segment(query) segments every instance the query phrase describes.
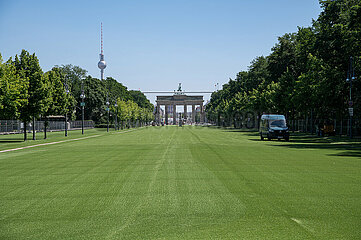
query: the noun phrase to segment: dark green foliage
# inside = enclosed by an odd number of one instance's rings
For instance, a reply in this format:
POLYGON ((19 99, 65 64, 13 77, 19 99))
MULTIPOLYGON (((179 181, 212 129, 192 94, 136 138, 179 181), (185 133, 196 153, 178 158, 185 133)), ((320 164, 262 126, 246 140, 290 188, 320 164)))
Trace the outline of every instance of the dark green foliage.
POLYGON ((43 116, 54 115, 61 115, 68 114, 72 112, 72 106, 74 106, 75 102, 74 96, 69 92, 67 95, 66 91, 65 84, 65 78, 64 74, 60 68, 56 67, 44 74, 44 77, 48 79, 48 84, 49 84, 48 88, 51 95, 51 102, 50 106, 48 110, 43 116))
MULTIPOLYGON (((68 80, 69 88, 71 91, 71 95, 75 98, 76 102, 73 106, 76 111, 76 119, 81 119, 81 108, 80 104, 82 100, 80 99, 82 83, 85 96, 85 106, 84 115, 85 119, 94 120, 97 124, 106 123, 107 121, 107 107, 106 102, 109 101, 109 108, 113 111, 111 115, 115 116, 114 105, 122 101, 126 101, 130 100, 136 103, 141 108, 149 109, 153 110, 153 106, 142 92, 130 91, 124 85, 113 78, 109 77, 102 81, 102 80, 85 75, 87 71, 77 66, 69 65, 62 65, 60 68, 65 76, 68 80)), ((111 121, 115 121, 112 118, 111 121)))
MULTIPOLYGON (((15 67, 17 75, 22 79, 27 82, 28 80, 27 93, 27 102, 24 101, 19 108, 19 117, 24 123, 24 140, 27 140, 26 126, 29 121, 34 120, 40 117, 43 113, 47 112, 51 103, 51 93, 49 89, 50 84, 44 76, 38 60, 35 54, 30 55, 26 50, 22 50, 20 56, 16 55, 14 60, 12 63, 15 67)), ((35 132, 33 129, 33 140, 35 140, 35 132)))
POLYGON ((13 62, 17 72, 22 79, 28 79, 29 83, 28 90, 28 100, 27 104, 23 104, 20 113, 20 119, 26 122, 30 121, 32 117, 39 117, 43 113, 47 111, 49 107, 50 97, 50 93, 48 90, 49 85, 46 78, 44 78, 43 73, 38 60, 35 54, 30 55, 26 50, 22 50, 20 56, 16 55, 14 62, 13 62))
POLYGON ((153 110, 154 107, 142 92, 138 91, 130 90, 129 93, 131 97, 131 98, 134 102, 138 104, 139 107, 144 108, 149 110, 153 110))
POLYGON ((18 74, 14 65, 11 59, 7 63, 2 63, 1 53, 0 55, 0 119, 16 119, 20 117, 20 110, 22 106, 27 104, 28 100, 28 91, 29 83, 27 78, 23 78, 18 74))
MULTIPOLYGON (((270 55, 266 57, 259 57, 252 61, 248 71, 238 73, 235 80, 231 80, 223 86, 222 90, 212 94, 211 101, 207 106, 208 118, 216 122, 221 118, 226 119, 240 111, 252 111, 260 114, 264 112, 284 114, 292 118, 304 118, 312 113, 315 118, 349 118, 347 113, 349 93, 349 85, 346 80, 350 56, 354 57, 355 76, 360 77, 361 71, 361 0, 344 0, 334 1, 328 0, 319 2, 323 10, 317 20, 314 21, 311 27, 299 28, 297 32, 283 35, 274 46, 270 55)), ((356 119, 361 117, 361 80, 357 78, 353 83, 353 98, 356 119)))
POLYGON ((72 64, 66 64, 68 65, 63 65, 60 67, 56 65, 55 66, 56 68, 60 68, 62 72, 66 77, 70 86, 74 85, 75 88, 76 86, 79 81, 80 80, 86 77, 87 71, 78 66, 70 65, 72 64))
MULTIPOLYGON (((104 84, 101 80, 88 76, 83 80, 84 88, 84 92, 86 97, 85 100, 85 119, 93 120, 97 122, 101 122, 105 122, 105 118, 101 121, 102 117, 106 115, 106 90, 104 84)), ((76 95, 78 103, 81 103, 80 92, 76 95)), ((81 119, 81 111, 77 111, 77 119, 81 119)), ((81 83, 78 84, 81 85, 81 83)))
MULTIPOLYGON (((85 119, 93 120, 97 123, 106 123, 108 114, 106 102, 109 100, 112 119, 109 121, 114 122, 114 116, 117 115, 116 111, 123 112, 115 106, 117 102, 126 101, 129 106, 130 111, 127 110, 127 119, 134 124, 138 121, 142 123, 149 122, 153 106, 142 92, 134 91, 128 91, 126 87, 114 79, 110 77, 103 81, 86 75, 87 71, 77 66, 69 65, 56 66, 52 69, 44 74, 39 64, 39 62, 35 54, 29 54, 26 50, 22 50, 21 54, 15 56, 13 61, 11 57, 6 63, 2 63, 2 59, 0 54, 0 119, 19 119, 23 121, 25 128, 30 121, 41 117, 46 119, 52 115, 63 115, 67 114, 68 119, 81 119, 81 102, 82 84, 85 95, 85 119)), ((26 131, 24 131, 24 139, 26 139, 26 131)))
POLYGON ((111 77, 107 77, 104 81, 104 84, 106 88, 109 92, 109 98, 112 101, 118 98, 119 96, 122 100, 126 101, 132 99, 132 98, 129 91, 127 89, 123 84, 118 82, 118 81, 111 77))

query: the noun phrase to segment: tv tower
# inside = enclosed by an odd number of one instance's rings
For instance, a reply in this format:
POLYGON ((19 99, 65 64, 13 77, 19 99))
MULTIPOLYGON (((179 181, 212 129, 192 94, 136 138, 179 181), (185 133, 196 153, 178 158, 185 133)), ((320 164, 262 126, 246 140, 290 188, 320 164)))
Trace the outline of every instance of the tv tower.
POLYGON ((106 67, 106 63, 104 59, 103 48, 103 38, 102 23, 101 24, 101 46, 100 61, 98 63, 98 67, 101 71, 101 80, 105 79, 104 78, 104 70, 106 67))

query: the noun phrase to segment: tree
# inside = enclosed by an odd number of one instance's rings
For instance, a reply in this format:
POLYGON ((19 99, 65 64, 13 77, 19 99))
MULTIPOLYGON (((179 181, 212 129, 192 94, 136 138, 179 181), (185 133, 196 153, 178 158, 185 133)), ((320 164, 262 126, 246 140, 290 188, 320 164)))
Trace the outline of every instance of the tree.
POLYGON ((66 77, 68 81, 69 86, 73 86, 74 84, 74 89, 78 90, 79 96, 80 94, 80 88, 79 84, 83 78, 84 79, 86 77, 87 71, 78 66, 70 65, 72 64, 68 64, 66 65, 62 65, 60 66, 56 65, 53 67, 61 69, 62 72, 66 77))
POLYGON ((22 78, 18 73, 17 75, 16 69, 12 62, 11 57, 6 63, 2 63, 2 58, 0 53, 0 119, 18 119, 20 116, 20 111, 23 105, 27 105, 28 101, 28 85, 29 83, 27 78, 22 78))
MULTIPOLYGON (((214 119, 218 116, 226 117, 226 115, 234 114, 240 111, 254 111, 259 113, 266 111, 284 114, 291 118, 307 117, 308 114, 320 118, 341 118, 345 116, 347 107, 349 86, 345 81, 351 55, 354 60, 355 76, 361 76, 361 4, 360 0, 323 0, 319 2, 323 10, 317 20, 314 20, 311 27, 299 27, 297 33, 287 33, 280 37, 268 56, 255 58, 248 69, 237 74, 235 81, 231 80, 219 91, 212 94, 210 102, 207 106, 207 113, 210 119, 214 119)), ((361 117, 361 81, 355 79, 353 83, 353 102, 357 117, 361 117)))
POLYGON ((27 140, 27 131, 26 127, 28 122, 33 118, 33 140, 35 140, 35 119, 39 117, 42 114, 46 112, 49 107, 50 97, 48 89, 49 84, 46 82, 46 78, 43 77, 43 73, 38 60, 35 54, 30 55, 26 50, 22 50, 20 56, 16 55, 13 63, 15 67, 17 74, 25 81, 29 80, 28 91, 28 101, 21 106, 20 113, 20 118, 24 123, 24 140, 27 140))
MULTIPOLYGON (((327 108, 331 110, 331 113, 340 116, 344 115, 347 104, 347 99, 348 85, 345 81, 347 74, 350 56, 353 56, 355 60, 355 72, 356 76, 360 76, 361 44, 361 2, 358 0, 341 0, 337 1, 325 0, 320 2, 321 6, 323 10, 314 25, 315 33, 317 38, 315 44, 317 51, 316 57, 324 62, 325 65, 329 67, 330 71, 325 73, 328 80, 321 87, 329 87, 328 90, 327 108)), ((355 81, 353 85, 355 92, 354 101, 355 109, 360 108, 361 95, 359 90, 361 89, 361 81, 355 81)), ((360 111, 355 111, 356 115, 361 116, 360 111)))
MULTIPOLYGON (((58 67, 54 67, 49 71, 44 74, 45 79, 48 84, 47 88, 50 95, 50 106, 47 110, 43 115, 46 117, 52 115, 61 115, 70 114, 71 110, 75 104, 75 98, 70 94, 70 90, 67 94, 65 87, 64 80, 65 82, 65 77, 62 70, 58 67)), ((47 119, 45 122, 44 138, 46 138, 46 133, 47 119)))
MULTIPOLYGON (((85 101, 85 119, 91 119, 98 123, 105 123, 107 114, 106 107, 106 95, 107 95, 104 83, 101 80, 87 76, 83 81, 85 96, 86 96, 85 101)), ((78 102, 81 102, 80 94, 76 96, 78 102)), ((80 113, 77 115, 79 120, 81 118, 80 113)))
POLYGON ((123 84, 118 82, 118 81, 111 77, 107 77, 104 81, 104 84, 105 88, 109 93, 109 98, 113 103, 118 97, 121 99, 125 101, 132 99, 132 98, 129 91, 127 89, 123 84))
POLYGON ((148 109, 153 110, 154 107, 142 92, 138 91, 130 90, 129 93, 133 102, 137 103, 140 108, 144 108, 148 109))

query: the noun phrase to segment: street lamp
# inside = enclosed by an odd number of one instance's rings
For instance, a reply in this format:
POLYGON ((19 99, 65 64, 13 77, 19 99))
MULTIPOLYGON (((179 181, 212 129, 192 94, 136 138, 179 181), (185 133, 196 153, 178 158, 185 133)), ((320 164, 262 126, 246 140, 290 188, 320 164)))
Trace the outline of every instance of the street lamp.
POLYGON ((118 110, 117 100, 116 99, 114 106, 116 110, 115 117, 115 130, 117 130, 118 124, 117 118, 118 110))
MULTIPOLYGON (((67 106, 64 108, 66 108, 65 111, 65 137, 69 136, 68 135, 68 127, 67 120, 68 122, 67 115, 67 106)), ((67 78, 68 77, 64 76, 65 80, 64 82, 66 97, 66 99, 68 99, 69 89, 68 90, 67 78)))
POLYGON ((106 109, 108 113, 107 122, 107 132, 109 132, 109 116, 110 118, 109 113, 110 115, 109 109, 110 111, 109 107, 110 103, 109 104, 108 92, 107 94, 107 99, 106 106, 107 104, 107 109, 106 109))
POLYGON ((352 90, 352 81, 356 80, 355 79, 354 70, 353 64, 354 66, 353 58, 351 55, 350 59, 346 82, 348 82, 350 83, 349 92, 349 104, 350 126, 349 135, 351 139, 352 137, 352 123, 353 111, 352 90))
POLYGON ((81 85, 81 93, 80 98, 82 99, 81 103, 82 113, 82 134, 84 134, 84 110, 85 104, 84 100, 85 96, 84 91, 83 80, 82 78, 81 85))

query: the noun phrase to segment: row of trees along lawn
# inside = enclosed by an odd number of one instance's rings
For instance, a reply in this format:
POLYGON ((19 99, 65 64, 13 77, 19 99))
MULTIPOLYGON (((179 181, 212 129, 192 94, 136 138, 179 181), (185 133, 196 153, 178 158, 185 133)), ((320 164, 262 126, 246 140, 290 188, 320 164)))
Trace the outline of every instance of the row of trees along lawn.
MULTIPOLYGON (((24 139, 27 140, 27 123, 39 119, 43 119, 47 120, 47 116, 68 114, 70 120, 81 119, 80 103, 81 87, 83 85, 85 96, 85 119, 93 120, 97 124, 103 124, 107 122, 107 108, 106 101, 110 103, 109 107, 113 117, 117 114, 123 126, 129 126, 136 121, 147 122, 152 119, 153 106, 141 91, 130 91, 123 85, 110 77, 104 80, 100 80, 87 75, 87 71, 77 66, 69 65, 55 66, 49 71, 44 73, 39 65, 39 61, 35 54, 29 54, 25 49, 19 54, 4 63, 0 53, 0 119, 18 119, 24 122, 24 139)), ((33 131, 33 139, 35 139, 35 131, 33 131)))
MULTIPOLYGON (((350 56, 353 57, 355 76, 360 76, 361 52, 361 0, 327 0, 320 2, 322 10, 317 20, 313 20, 312 27, 299 27, 297 33, 288 33, 278 38, 278 41, 272 49, 270 55, 255 58, 248 69, 237 74, 235 79, 230 79, 228 83, 223 85, 223 89, 213 93, 210 102, 206 107, 208 119, 217 122, 221 119, 231 122, 236 113, 252 111, 260 115, 265 112, 283 114, 292 119, 301 119, 311 115, 315 119, 340 119, 348 117, 349 84, 346 80, 350 62, 350 56)), ((353 82, 352 88, 353 100, 356 118, 361 118, 361 93, 361 80, 356 78, 353 82)))

